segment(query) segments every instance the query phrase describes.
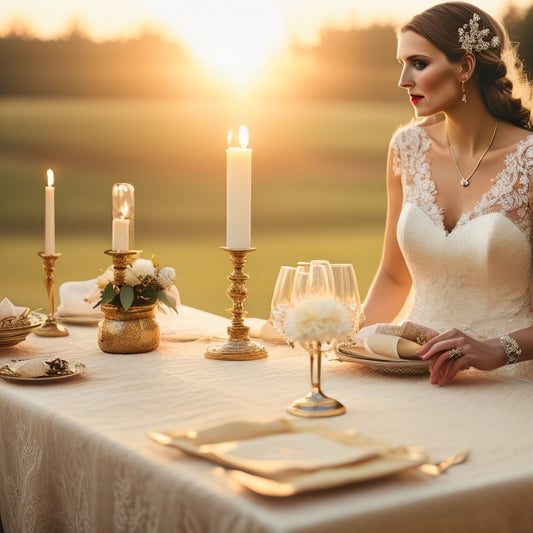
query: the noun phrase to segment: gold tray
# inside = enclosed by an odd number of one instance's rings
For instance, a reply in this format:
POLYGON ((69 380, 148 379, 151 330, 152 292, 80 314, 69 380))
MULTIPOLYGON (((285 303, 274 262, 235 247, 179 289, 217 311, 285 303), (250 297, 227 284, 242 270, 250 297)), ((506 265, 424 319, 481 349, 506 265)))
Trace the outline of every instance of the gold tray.
POLYGON ((383 477, 419 466, 426 460, 426 455, 418 449, 397 448, 385 443, 357 434, 339 431, 325 425, 312 425, 283 418, 267 421, 235 421, 199 430, 171 431, 149 431, 150 438, 161 444, 175 447, 185 452, 201 457, 230 468, 229 476, 244 486, 257 493, 270 496, 283 497, 304 492, 335 487, 347 484, 383 477), (274 457, 274 463, 268 464, 269 448, 265 448, 268 438, 277 436, 289 438, 295 436, 295 444, 308 437, 311 442, 322 442, 327 445, 323 450, 333 452, 329 458, 323 452, 313 464, 303 465, 301 458, 285 457, 274 457), (265 453, 261 460, 253 459, 237 453, 229 454, 223 452, 228 444, 242 445, 255 440, 262 442, 265 453), (346 451, 345 462, 338 458, 337 450, 346 451), (350 452, 354 454, 354 460, 350 460, 350 452))

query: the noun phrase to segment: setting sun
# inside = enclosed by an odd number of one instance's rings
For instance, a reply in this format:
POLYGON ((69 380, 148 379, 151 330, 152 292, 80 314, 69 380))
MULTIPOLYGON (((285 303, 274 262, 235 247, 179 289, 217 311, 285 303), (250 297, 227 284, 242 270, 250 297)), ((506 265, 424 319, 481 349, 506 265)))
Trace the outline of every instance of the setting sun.
POLYGON ((229 0, 225 2, 200 2, 188 7, 178 4, 172 4, 163 0, 151 1, 151 8, 158 20, 165 21, 165 29, 180 37, 193 54, 211 67, 224 74, 232 81, 240 85, 245 84, 249 79, 268 59, 286 44, 287 32, 285 13, 282 3, 269 3, 262 6, 246 0, 229 0), (199 9, 203 4, 206 9, 199 9))

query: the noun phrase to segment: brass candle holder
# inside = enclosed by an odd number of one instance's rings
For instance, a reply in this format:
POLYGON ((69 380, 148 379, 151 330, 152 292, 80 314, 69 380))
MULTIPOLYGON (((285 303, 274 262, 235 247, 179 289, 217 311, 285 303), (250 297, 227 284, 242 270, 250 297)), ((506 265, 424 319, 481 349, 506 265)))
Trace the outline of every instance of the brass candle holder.
POLYGON ((55 281, 55 263, 57 259, 62 254, 58 253, 48 254, 41 252, 38 254, 43 260, 43 266, 45 273, 44 281, 48 296, 49 314, 44 324, 40 327, 34 330, 35 334, 40 336, 57 337, 68 336, 69 334, 68 330, 63 325, 57 324, 55 317, 54 291, 55 281))
POLYGON ((127 267, 132 265, 140 256, 142 252, 141 250, 132 250, 122 251, 106 250, 105 253, 111 256, 114 269, 114 286, 122 286, 125 282, 125 272, 127 267))
POLYGON ((246 314, 243 303, 249 294, 246 285, 246 281, 250 276, 242 272, 246 261, 246 255, 256 249, 232 250, 226 247, 221 248, 229 253, 234 270, 227 278, 231 283, 226 295, 234 302, 231 309, 232 317, 232 324, 228 328, 228 340, 223 343, 211 344, 205 352, 205 357, 210 359, 227 360, 252 360, 265 358, 269 355, 263 346, 250 340, 249 335, 249 327, 245 326, 243 318, 246 314))

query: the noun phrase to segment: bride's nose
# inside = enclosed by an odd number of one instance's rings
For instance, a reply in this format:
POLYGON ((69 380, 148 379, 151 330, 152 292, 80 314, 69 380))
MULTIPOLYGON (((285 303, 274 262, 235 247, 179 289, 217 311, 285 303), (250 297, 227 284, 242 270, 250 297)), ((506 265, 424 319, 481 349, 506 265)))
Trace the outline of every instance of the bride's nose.
POLYGON ((400 77, 398 81, 398 85, 399 87, 408 89, 414 86, 413 82, 408 75, 405 68, 403 68, 400 77))

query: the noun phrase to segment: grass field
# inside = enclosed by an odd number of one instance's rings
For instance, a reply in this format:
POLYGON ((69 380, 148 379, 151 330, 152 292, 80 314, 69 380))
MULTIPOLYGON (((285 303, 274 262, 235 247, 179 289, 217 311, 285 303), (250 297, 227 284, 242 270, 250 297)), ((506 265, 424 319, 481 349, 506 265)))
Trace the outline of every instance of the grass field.
POLYGON ((0 99, 0 243, 1 249, 0 298, 6 296, 19 305, 47 308, 41 260, 36 254, 43 248, 44 190, 46 168, 52 168, 56 176, 56 248, 62 255, 56 265, 56 282, 95 277, 109 262, 103 252, 111 246, 111 187, 115 182, 130 181, 136 188, 136 248, 143 249, 145 258, 154 254, 161 264, 175 267, 178 275, 177 285, 184 303, 221 314, 230 303, 225 293, 231 268, 227 254, 219 249, 225 245, 225 148, 228 129, 236 130, 242 122, 249 128, 253 159, 252 245, 258 250, 249 255, 248 267, 250 296, 244 304, 251 316, 268 316, 272 288, 280 265, 317 258, 354 263, 362 297, 366 292, 380 257, 386 203, 384 181, 388 140, 396 127, 410 118, 410 107, 379 102, 349 103, 254 103, 243 99, 235 102, 26 99, 0 99))

